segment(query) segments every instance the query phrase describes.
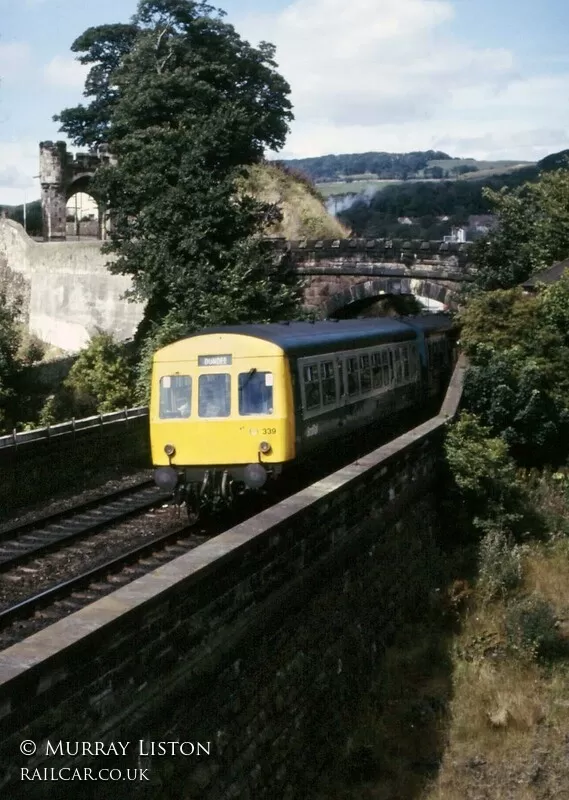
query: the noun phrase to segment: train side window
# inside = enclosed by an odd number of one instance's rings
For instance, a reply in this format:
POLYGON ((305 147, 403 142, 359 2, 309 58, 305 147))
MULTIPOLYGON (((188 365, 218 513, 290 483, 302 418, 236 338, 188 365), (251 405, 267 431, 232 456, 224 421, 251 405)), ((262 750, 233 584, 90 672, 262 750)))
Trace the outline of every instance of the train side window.
POLYGON ((391 372, 390 368, 391 358, 390 359, 391 353, 386 351, 382 351, 383 377, 383 382, 384 386, 389 386, 391 382, 391 372))
POLYGON ((273 372, 264 372, 250 371, 246 373, 240 373, 238 377, 239 403, 239 414, 243 416, 255 414, 273 414, 273 372))
POLYGON ((329 361, 320 363, 320 370, 323 406, 328 406, 336 403, 336 380, 335 376, 334 365, 332 361, 329 361))
POLYGON ((198 414, 200 417, 211 418, 228 417, 230 414, 231 400, 230 391, 230 375, 227 373, 200 374, 199 380, 198 403, 198 414))
POLYGON ((320 407, 321 403, 320 388, 318 365, 312 365, 310 366, 305 366, 303 372, 306 410, 311 410, 320 407))
POLYGON ((381 388, 383 384, 382 375, 382 352, 376 352, 372 354, 371 359, 372 383, 374 388, 381 388))
POLYGON ((393 353, 393 362, 395 381, 396 385, 401 384, 402 380, 401 366, 400 353, 399 347, 395 347, 393 353))
POLYGON ((359 393, 360 389, 359 380, 358 359, 355 357, 346 358, 347 388, 348 395, 351 396, 359 393))
POLYGON ((370 354, 361 354, 359 361, 360 371, 361 389, 362 393, 367 393, 372 388, 372 378, 370 366, 370 354))
POLYGON ((409 381, 410 377, 409 351, 408 345, 404 345, 402 349, 402 359, 403 375, 403 379, 405 382, 409 381))
POLYGON ((344 366, 343 361, 339 359, 337 363, 338 377, 339 391, 339 395, 341 398, 345 396, 346 392, 344 382, 344 366))
POLYGON ((191 411, 191 395, 192 381, 190 376, 182 375, 173 375, 171 376, 165 376, 160 379, 159 394, 159 415, 160 419, 164 419, 189 418, 191 411))

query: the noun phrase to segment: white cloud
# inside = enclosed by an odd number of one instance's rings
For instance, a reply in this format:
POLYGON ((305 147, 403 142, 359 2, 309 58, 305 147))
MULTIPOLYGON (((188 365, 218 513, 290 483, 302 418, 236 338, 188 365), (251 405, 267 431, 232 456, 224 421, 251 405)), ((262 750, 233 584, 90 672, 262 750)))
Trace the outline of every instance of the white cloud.
POLYGON ((44 80, 48 85, 59 88, 74 88, 81 89, 83 88, 86 76, 89 70, 88 66, 81 65, 78 61, 71 57, 65 57, 57 55, 44 67, 44 80))
POLYGON ((12 83, 16 79, 20 78, 22 71, 27 69, 30 65, 31 61, 31 49, 29 44, 25 42, 0 42, 0 78, 3 84, 12 83))
POLYGON ((277 45, 276 62, 291 86, 295 118, 286 147, 288 157, 371 150, 399 151, 435 147, 455 155, 532 160, 569 144, 569 109, 560 101, 569 91, 569 74, 526 78, 519 73, 514 54, 506 49, 477 47, 454 38, 445 25, 454 17, 453 3, 447 0, 296 0, 280 13, 244 18, 236 27, 252 44, 264 39, 277 45))
POLYGON ((39 144, 35 141, 1 141, 0 146, 0 204, 14 205, 24 203, 24 196, 28 202, 39 198, 41 191, 38 179, 34 177, 39 173, 39 144))

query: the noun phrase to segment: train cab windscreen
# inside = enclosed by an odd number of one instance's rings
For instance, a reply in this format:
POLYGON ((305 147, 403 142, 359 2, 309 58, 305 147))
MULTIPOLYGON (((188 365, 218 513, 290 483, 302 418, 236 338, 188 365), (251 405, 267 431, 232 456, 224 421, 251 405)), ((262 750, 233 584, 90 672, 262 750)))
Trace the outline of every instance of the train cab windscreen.
POLYGON ((198 398, 198 416, 204 418, 215 418, 226 417, 230 416, 231 404, 230 377, 229 373, 212 373, 200 375, 199 379, 198 398))
POLYGON ((248 415, 260 415, 273 413, 273 376, 272 372, 265 372, 251 371, 247 373, 240 373, 238 377, 239 401, 239 414, 243 416, 248 415))
POLYGON ((178 419, 190 417, 191 409, 191 397, 192 381, 190 376, 182 375, 171 375, 160 378, 159 403, 159 415, 161 419, 178 419))

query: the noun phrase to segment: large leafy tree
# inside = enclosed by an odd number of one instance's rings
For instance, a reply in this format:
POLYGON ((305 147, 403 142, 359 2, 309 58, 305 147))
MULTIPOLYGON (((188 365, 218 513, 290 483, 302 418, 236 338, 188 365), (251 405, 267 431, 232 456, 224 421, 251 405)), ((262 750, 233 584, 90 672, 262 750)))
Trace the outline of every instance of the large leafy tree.
POLYGON ((288 83, 277 73, 273 47, 265 42, 253 48, 210 5, 190 0, 141 0, 130 25, 104 26, 87 30, 73 45, 83 63, 92 65, 84 90, 90 104, 61 112, 61 127, 77 144, 109 147, 117 162, 97 171, 92 189, 106 203, 114 225, 107 249, 117 257, 110 267, 113 272, 132 275, 135 296, 148 301, 144 330, 169 315, 193 330, 211 324, 288 318, 298 310, 299 290, 295 279, 272 262, 258 235, 279 214, 275 208, 239 193, 237 184, 245 166, 261 161, 265 148, 277 149, 283 146, 291 117, 288 83))
POLYGON ((543 173, 537 182, 525 184, 512 190, 504 189, 497 191, 485 188, 484 196, 490 201, 498 218, 498 225, 495 231, 475 244, 472 251, 472 261, 478 269, 477 283, 480 288, 489 290, 510 288, 524 281, 533 273, 569 256, 569 170, 565 168, 543 173))
POLYGON ((19 302, 10 302, 4 293, 0 291, 0 432, 4 427, 12 409, 11 405, 15 396, 15 380, 18 368, 17 354, 21 339, 21 333, 18 326, 19 302))
POLYGON ((512 448, 512 452, 525 464, 561 463, 569 451, 569 273, 556 284, 543 288, 534 296, 524 295, 520 289, 494 291, 480 294, 472 299, 461 313, 462 329, 461 342, 471 362, 465 386, 465 402, 468 409, 479 416, 495 435, 499 434, 512 448))

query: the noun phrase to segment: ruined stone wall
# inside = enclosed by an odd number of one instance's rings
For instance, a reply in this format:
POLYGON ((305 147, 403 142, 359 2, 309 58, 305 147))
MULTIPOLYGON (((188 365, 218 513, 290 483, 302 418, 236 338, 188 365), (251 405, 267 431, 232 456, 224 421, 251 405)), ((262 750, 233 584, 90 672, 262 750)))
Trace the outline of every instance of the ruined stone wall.
MULTIPOLYGON (((46 757, 46 741, 130 741, 125 758, 80 758, 80 767, 147 769, 150 781, 115 782, 109 795, 118 800, 135 797, 214 800, 309 799, 317 773, 342 749, 357 699, 368 690, 374 667, 403 616, 428 599, 434 578, 438 475, 444 419, 437 417, 344 469, 0 654, 0 791, 11 797, 44 798, 45 784, 20 781, 20 769, 75 767, 73 757, 46 757), (210 756, 140 756, 148 751, 145 741, 189 741, 207 746, 210 756), (18 747, 24 738, 39 744, 35 757, 23 758, 18 747)), ((74 783, 57 783, 58 800, 77 797, 74 783)), ((82 797, 96 797, 97 784, 81 784, 82 797)))
POLYGON ((61 242, 35 242, 26 234, 20 224, 3 218, 0 222, 0 259, 4 261, 6 274, 15 292, 19 283, 28 287, 26 322, 30 331, 36 334, 44 341, 70 352, 76 352, 87 344, 91 335, 101 330, 111 333, 120 340, 132 337, 143 314, 142 304, 128 302, 122 298, 132 285, 129 277, 112 275, 105 265, 112 258, 101 253, 101 244, 97 241, 61 242))

